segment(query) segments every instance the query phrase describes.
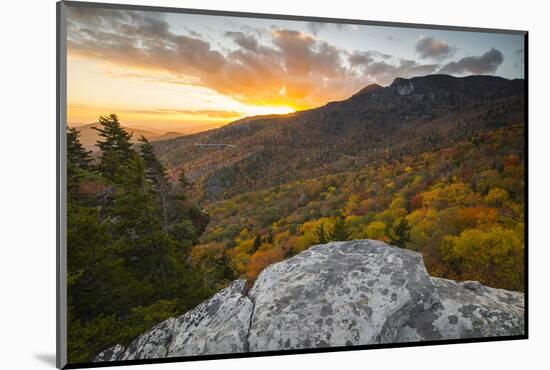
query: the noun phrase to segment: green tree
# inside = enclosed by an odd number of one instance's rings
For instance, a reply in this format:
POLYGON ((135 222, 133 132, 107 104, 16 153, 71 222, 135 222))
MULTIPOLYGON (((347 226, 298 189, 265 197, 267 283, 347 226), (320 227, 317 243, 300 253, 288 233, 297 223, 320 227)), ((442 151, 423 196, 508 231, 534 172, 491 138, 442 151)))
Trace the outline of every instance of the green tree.
POLYGON ((525 274, 524 265, 524 228, 520 225, 513 229, 504 228, 499 225, 493 225, 483 229, 466 229, 457 236, 446 236, 440 248, 444 260, 453 271, 456 277, 461 280, 475 280, 490 286, 503 286, 509 289, 523 291, 525 274))
POLYGON ((401 248, 406 248, 407 244, 411 241, 411 227, 405 218, 401 218, 400 221, 395 224, 392 228, 390 234, 390 241, 389 239, 390 244, 397 246, 401 248))
POLYGON ((145 179, 150 182, 153 190, 158 196, 160 203, 160 207, 163 226, 165 230, 168 230, 169 224, 169 208, 170 186, 167 179, 166 170, 154 152, 153 146, 143 135, 139 138, 140 146, 140 153, 144 163, 145 179))
POLYGON ((89 169, 91 160, 90 151, 86 150, 79 140, 80 132, 76 128, 72 127, 67 127, 67 159, 69 163, 80 168, 84 170, 89 169))
POLYGON ((265 237, 265 242, 268 244, 273 244, 274 240, 274 238, 273 231, 270 229, 266 238, 265 237))
MULTIPOLYGON (((87 155, 78 141, 78 134, 72 130, 68 131, 70 146, 68 161, 77 163, 78 176, 105 186, 110 190, 100 197, 68 192, 68 254, 68 332, 69 358, 71 362, 90 361, 100 350, 117 343, 126 343, 153 325, 171 316, 185 312, 212 294, 213 287, 201 287, 202 272, 194 268, 188 260, 188 247, 196 242, 210 219, 197 205, 172 196, 163 166, 154 154, 151 143, 141 139, 140 155, 131 148, 130 136, 120 125, 115 114, 101 118, 100 140, 101 160, 98 173, 92 173, 87 161, 87 155), (170 222, 177 230, 168 229, 162 214, 164 191, 170 211, 170 222)), ((229 276, 228 267, 219 266, 220 276, 229 276)), ((68 182, 75 182, 77 176, 71 171, 68 182)), ((227 263, 226 256, 222 263, 227 263)))
POLYGON ((342 241, 349 240, 350 234, 347 229, 345 221, 345 217, 343 215, 336 218, 331 229, 327 235, 327 239, 331 241, 342 241))
POLYGON ((262 237, 261 239, 260 235, 256 235, 256 236, 253 243, 253 250, 256 251, 259 249, 262 244, 262 237))
POLYGON ((386 239, 386 234, 387 226, 384 222, 377 220, 371 222, 366 226, 365 230, 367 238, 371 239, 384 240, 386 239))
POLYGON ((132 148, 131 138, 133 136, 122 128, 116 114, 109 114, 111 115, 99 117, 99 124, 102 126, 94 128, 103 140, 100 139, 96 144, 99 148, 101 152, 101 160, 97 168, 101 174, 110 180, 119 181, 125 167, 128 166, 135 152, 132 148))
POLYGON ((145 175, 146 179, 150 181, 155 188, 159 189, 167 184, 167 176, 165 168, 156 155, 153 148, 152 144, 142 135, 139 139, 140 145, 140 153, 144 163, 145 171, 145 175))
POLYGON ((78 188, 85 174, 84 170, 89 170, 91 161, 90 152, 85 149, 79 140, 80 132, 75 128, 71 128, 67 127, 67 186, 70 193, 75 197, 78 188))
POLYGON ((324 225, 322 222, 315 230, 317 238, 317 242, 320 244, 324 244, 328 242, 328 237, 326 231, 325 233, 324 225))

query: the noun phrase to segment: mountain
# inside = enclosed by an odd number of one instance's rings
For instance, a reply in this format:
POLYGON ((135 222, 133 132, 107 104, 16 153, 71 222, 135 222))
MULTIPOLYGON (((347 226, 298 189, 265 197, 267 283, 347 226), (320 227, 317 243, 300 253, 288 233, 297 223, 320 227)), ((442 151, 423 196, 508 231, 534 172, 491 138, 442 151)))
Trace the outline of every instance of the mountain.
POLYGON ((158 134, 157 136, 153 136, 151 137, 151 141, 156 141, 172 139, 178 137, 186 135, 186 133, 178 132, 174 131, 170 131, 162 134, 158 134))
POLYGON ((244 280, 238 280, 192 310, 176 318, 170 318, 141 335, 126 347, 119 344, 102 352, 95 358, 96 362, 147 359, 169 357, 299 349, 472 338, 524 335, 524 293, 491 288, 474 281, 459 282, 428 276, 420 254, 373 240, 356 240, 347 242, 336 242, 315 246, 287 260, 271 265, 262 272, 249 291, 244 280))
MULTIPOLYGON (((97 131, 92 128, 96 127, 100 125, 97 123, 92 123, 77 127, 80 133, 80 141, 84 146, 87 150, 97 151, 98 149, 96 145, 97 142, 100 138, 97 131)), ((126 131, 127 131, 133 134, 132 141, 134 142, 138 142, 138 140, 142 135, 150 141, 164 140, 173 138, 184 135, 178 132, 174 132, 158 133, 146 130, 135 128, 128 127, 124 127, 126 131)))
POLYGON ((431 75, 409 79, 397 78, 390 86, 369 85, 346 100, 329 103, 321 107, 285 115, 258 116, 242 119, 217 129, 155 143, 156 152, 172 170, 174 179, 182 168, 197 186, 197 196, 209 200, 227 198, 243 192, 264 189, 294 180, 359 169, 366 164, 375 164, 381 160, 390 160, 450 146, 461 140, 467 140, 477 134, 524 122, 524 81, 490 76, 471 76, 460 78, 444 75, 431 75))

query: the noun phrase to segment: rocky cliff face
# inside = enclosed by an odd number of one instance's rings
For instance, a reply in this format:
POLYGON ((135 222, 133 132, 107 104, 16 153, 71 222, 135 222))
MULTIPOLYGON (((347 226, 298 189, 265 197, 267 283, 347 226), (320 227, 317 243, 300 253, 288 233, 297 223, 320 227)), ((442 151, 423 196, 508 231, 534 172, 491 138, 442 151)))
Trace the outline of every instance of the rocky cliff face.
POLYGON ((134 340, 127 348, 118 345, 101 352, 94 360, 105 361, 248 352, 406 342, 415 341, 519 335, 524 333, 524 297, 522 293, 490 288, 475 282, 461 282, 429 277, 420 254, 391 246, 379 241, 358 240, 346 242, 336 242, 315 246, 287 260, 271 265, 262 272, 249 292, 244 291, 245 281, 237 280, 208 300, 180 317, 166 320, 134 340))

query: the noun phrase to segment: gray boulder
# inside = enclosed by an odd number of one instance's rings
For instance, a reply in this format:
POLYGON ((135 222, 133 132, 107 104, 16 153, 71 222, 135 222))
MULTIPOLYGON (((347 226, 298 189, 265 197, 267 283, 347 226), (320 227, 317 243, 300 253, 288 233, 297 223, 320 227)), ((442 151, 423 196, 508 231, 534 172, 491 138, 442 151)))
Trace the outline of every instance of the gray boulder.
POLYGON ((500 289, 489 288, 475 281, 458 282, 439 278, 431 278, 434 285, 439 295, 440 301, 435 304, 428 310, 412 316, 400 330, 396 342, 411 342, 429 340, 493 337, 498 336, 520 335, 524 334, 524 294, 500 289))
POLYGON ((122 345, 118 344, 105 350, 100 353, 95 357, 94 361, 96 362, 111 361, 115 361, 121 359, 122 359, 125 349, 122 345))
POLYGON ((205 354, 231 353, 244 352, 248 349, 247 338, 253 305, 249 298, 242 294, 245 282, 244 280, 237 280, 215 295, 192 310, 177 318, 171 318, 159 324, 134 340, 127 348, 117 345, 102 352, 94 360, 98 362, 107 361, 160 358, 167 357, 200 355, 205 354))
POLYGON ((223 290, 191 311, 176 319, 173 332, 173 338, 168 351, 168 357, 210 354, 236 353, 246 351, 248 346, 247 339, 251 316, 253 312, 253 303, 243 292, 245 280, 238 280, 231 283, 229 287, 223 290))
POLYGON ((237 280, 205 302, 180 317, 166 320, 134 340, 127 348, 117 345, 100 353, 94 361, 105 361, 265 351, 435 340, 516 335, 524 333, 524 299, 522 293, 486 287, 476 282, 461 282, 431 277, 427 274, 421 255, 415 252, 394 247, 380 241, 358 240, 346 242, 336 242, 315 246, 287 260, 271 265, 262 272, 249 292, 244 291, 245 281, 237 280))
POLYGON ((270 266, 261 273, 249 294, 255 305, 249 339, 251 351, 309 348, 393 342, 397 330, 411 316, 429 309, 433 304, 434 288, 418 253, 390 246, 380 241, 364 241, 336 242, 316 246, 292 258, 270 266))
POLYGON ((153 327, 147 332, 135 339, 129 346, 122 356, 122 360, 144 359, 151 358, 159 358, 166 357, 168 353, 168 347, 172 340, 175 320, 173 317, 153 327))

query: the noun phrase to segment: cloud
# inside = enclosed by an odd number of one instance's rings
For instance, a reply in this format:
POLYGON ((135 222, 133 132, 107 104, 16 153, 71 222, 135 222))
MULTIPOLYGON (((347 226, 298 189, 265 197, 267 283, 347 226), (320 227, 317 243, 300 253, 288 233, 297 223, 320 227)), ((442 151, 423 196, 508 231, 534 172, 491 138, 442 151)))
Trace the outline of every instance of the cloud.
POLYGON ((348 61, 352 67, 359 66, 365 66, 373 62, 377 59, 390 59, 391 55, 386 54, 373 50, 369 50, 367 51, 355 51, 348 56, 348 61))
POLYGON ((314 35, 318 35, 317 34, 321 29, 326 27, 326 23, 316 22, 308 22, 306 25, 307 29, 311 31, 314 35))
POLYGON ((98 8, 76 7, 69 7, 69 22, 76 22, 89 25, 90 26, 95 25, 108 24, 114 21, 122 21, 126 16, 130 16, 130 14, 126 14, 118 11, 114 11, 106 9, 98 8))
POLYGON ((442 73, 462 75, 467 73, 476 74, 487 74, 494 73, 502 63, 504 58, 502 53, 498 50, 493 48, 480 56, 470 56, 462 58, 457 61, 450 62, 441 68, 439 72, 442 73))
POLYGON ((133 11, 102 10, 92 9, 93 17, 85 12, 88 8, 76 8, 70 8, 68 30, 68 48, 71 53, 98 58, 118 64, 162 70, 180 74, 199 72, 214 72, 223 66, 224 56, 219 52, 211 49, 209 43, 193 36, 177 35, 169 31, 169 24, 158 14, 133 11), (73 18, 74 9, 78 10, 73 18))
POLYGON ((428 63, 407 59, 402 59, 374 50, 348 52, 316 37, 312 34, 296 30, 271 27, 260 30, 242 27, 224 33, 222 39, 211 41, 195 32, 176 33, 161 13, 69 7, 68 28, 68 54, 99 60, 104 64, 111 63, 125 69, 128 74, 143 78, 148 75, 154 81, 191 84, 205 87, 244 103, 263 106, 281 106, 301 109, 321 105, 329 101, 347 98, 366 85, 375 82, 383 85, 391 83, 396 77, 408 77, 429 74, 441 69, 442 73, 462 74, 466 72, 494 71, 502 61, 502 55, 495 49, 479 57, 468 57, 441 67, 439 63, 428 63), (223 42, 224 48, 218 47, 211 42, 223 42))
POLYGON ((439 66, 438 64, 421 64, 413 60, 401 59, 394 63, 387 61, 391 56, 374 51, 360 52, 362 51, 356 51, 350 54, 348 60, 351 66, 357 70, 365 77, 372 81, 383 85, 391 83, 397 77, 409 78, 414 76, 430 74, 435 72, 439 66))
POLYGON ((143 74, 144 71, 155 72, 150 75, 167 74, 181 80, 204 86, 243 102, 258 105, 291 105, 297 108, 311 107, 333 99, 345 98, 361 87, 361 83, 347 75, 341 60, 341 50, 308 34, 299 31, 283 29, 272 29, 267 34, 269 45, 260 43, 257 32, 226 32, 225 37, 233 41, 238 48, 222 53, 197 34, 175 34, 161 14, 114 10, 94 11, 90 13, 79 11, 73 14, 72 9, 69 14, 68 47, 69 53, 112 63, 129 69, 129 73, 143 74), (285 93, 280 95, 283 85, 285 93))
POLYGON ((386 40, 392 42, 400 43, 401 41, 402 40, 398 37, 393 35, 389 35, 385 37, 386 40))
POLYGON ((445 41, 437 40, 432 37, 421 37, 416 43, 415 48, 420 58, 425 59, 429 58, 434 59, 440 60, 448 57, 454 54, 455 49, 453 48, 447 43, 445 41))
MULTIPOLYGON (((315 22, 306 22, 306 27, 313 35, 317 36, 317 35, 321 29, 326 29, 330 27, 333 27, 339 30, 343 30, 345 28, 350 25, 337 23, 315 22)), ((349 26, 353 29, 354 29, 353 26, 349 26)))
POLYGON ((298 31, 282 29, 273 32, 273 43, 277 46, 285 68, 287 72, 304 76, 314 74, 326 77, 333 77, 343 74, 343 69, 340 58, 340 51, 335 47, 323 41, 317 41, 311 36, 298 31))
POLYGON ((244 49, 256 52, 259 50, 259 44, 257 40, 254 36, 248 35, 242 32, 229 31, 224 34, 230 38, 239 46, 244 49))
POLYGON ((231 119, 243 117, 244 113, 234 111, 214 110, 189 110, 167 109, 155 109, 153 110, 137 110, 127 111, 125 112, 136 113, 154 115, 171 115, 178 114, 188 115, 203 116, 216 119, 231 119))

